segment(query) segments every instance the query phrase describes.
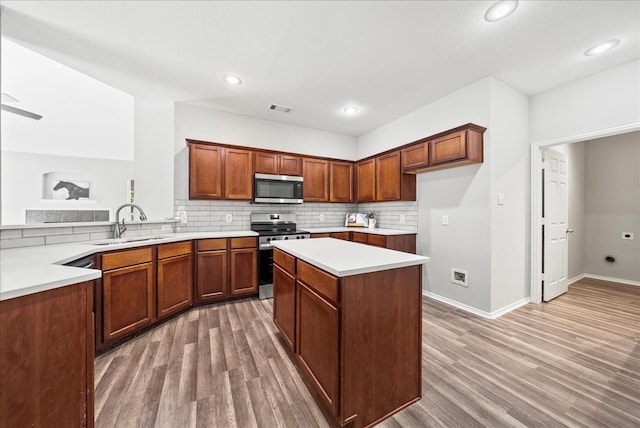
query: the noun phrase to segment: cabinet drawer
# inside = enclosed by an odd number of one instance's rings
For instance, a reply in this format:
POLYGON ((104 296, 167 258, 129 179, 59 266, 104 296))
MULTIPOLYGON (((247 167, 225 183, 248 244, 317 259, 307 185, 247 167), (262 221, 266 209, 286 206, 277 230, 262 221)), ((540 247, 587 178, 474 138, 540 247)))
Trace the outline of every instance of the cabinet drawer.
POLYGON ((141 248, 104 254, 102 256, 102 266, 101 268, 103 271, 128 266, 144 263, 152 261, 152 247, 147 247, 145 248, 141 248))
POLYGON ((353 232, 352 235, 352 240, 353 242, 364 243, 366 244, 368 241, 367 236, 368 238, 368 234, 363 233, 359 232, 353 232))
POLYGON ((197 241, 197 251, 201 252, 202 251, 206 251, 225 250, 227 246, 227 238, 219 238, 217 239, 206 239, 197 241))
POLYGON ((234 249, 241 248, 257 248, 257 238, 255 237, 241 237, 239 238, 231 238, 231 243, 230 248, 234 249))
POLYGON ((387 243, 387 241, 386 236, 383 235, 369 234, 368 239, 368 244, 371 245, 382 247, 386 247, 387 243))
POLYGON ((164 259, 181 255, 190 254, 191 252, 191 241, 183 242, 165 244, 158 246, 158 259, 164 259))
POLYGON ((273 257, 274 263, 280 266, 284 270, 292 275, 295 275, 295 257, 292 256, 278 249, 273 249, 273 257))
POLYGON ((331 275, 301 260, 297 260, 297 279, 305 283, 306 285, 324 296, 334 302, 338 302, 338 278, 331 275))
POLYGON ((333 232, 332 234, 331 232, 331 237, 335 239, 347 240, 348 242, 350 239, 350 232, 333 232))

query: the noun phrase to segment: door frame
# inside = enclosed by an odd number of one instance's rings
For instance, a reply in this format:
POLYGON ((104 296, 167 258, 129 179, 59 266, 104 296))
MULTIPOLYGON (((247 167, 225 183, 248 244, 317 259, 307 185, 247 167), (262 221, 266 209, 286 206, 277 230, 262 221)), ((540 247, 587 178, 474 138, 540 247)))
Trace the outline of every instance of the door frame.
POLYGON ((541 229, 542 189, 542 149, 552 146, 586 141, 640 130, 640 123, 632 123, 583 133, 541 142, 532 142, 530 146, 531 154, 531 168, 530 193, 531 197, 530 206, 530 236, 531 240, 530 263, 530 303, 542 303, 542 252, 543 246, 541 229))

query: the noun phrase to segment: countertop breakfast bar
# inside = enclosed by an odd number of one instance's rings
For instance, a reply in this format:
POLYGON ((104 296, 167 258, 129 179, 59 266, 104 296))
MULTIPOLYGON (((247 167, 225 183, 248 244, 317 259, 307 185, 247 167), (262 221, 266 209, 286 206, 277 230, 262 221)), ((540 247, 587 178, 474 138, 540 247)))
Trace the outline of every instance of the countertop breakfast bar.
POLYGON ((274 321, 285 344, 330 417, 342 426, 365 427, 372 426, 421 398, 421 351, 422 329, 421 292, 422 264, 429 261, 427 257, 329 238, 274 242, 274 321))

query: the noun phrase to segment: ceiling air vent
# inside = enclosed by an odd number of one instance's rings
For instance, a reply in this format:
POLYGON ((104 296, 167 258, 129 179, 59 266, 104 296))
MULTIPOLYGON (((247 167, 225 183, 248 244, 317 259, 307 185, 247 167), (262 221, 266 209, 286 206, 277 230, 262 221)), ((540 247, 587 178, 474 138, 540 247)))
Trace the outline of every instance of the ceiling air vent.
POLYGON ((269 110, 281 112, 288 114, 290 113, 295 109, 292 107, 283 106, 281 105, 271 104, 269 108, 271 109, 269 110))

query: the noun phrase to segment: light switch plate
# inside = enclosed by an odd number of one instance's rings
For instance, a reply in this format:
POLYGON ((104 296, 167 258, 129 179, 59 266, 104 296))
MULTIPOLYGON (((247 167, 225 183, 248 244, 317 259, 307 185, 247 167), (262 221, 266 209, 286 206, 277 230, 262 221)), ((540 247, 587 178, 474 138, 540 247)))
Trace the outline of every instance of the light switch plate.
POLYGON ((499 193, 498 194, 498 205, 504 205, 505 203, 505 194, 501 192, 499 193))
POLYGON ((401 214, 403 215, 400 215, 400 223, 405 223, 405 215, 401 214))
POLYGON ((226 222, 232 222, 232 214, 226 214, 226 222))
POLYGON ((442 225, 449 225, 449 220, 448 215, 442 215, 442 225))
POLYGON ((319 220, 320 222, 324 222, 324 214, 320 214, 319 216, 319 220))

